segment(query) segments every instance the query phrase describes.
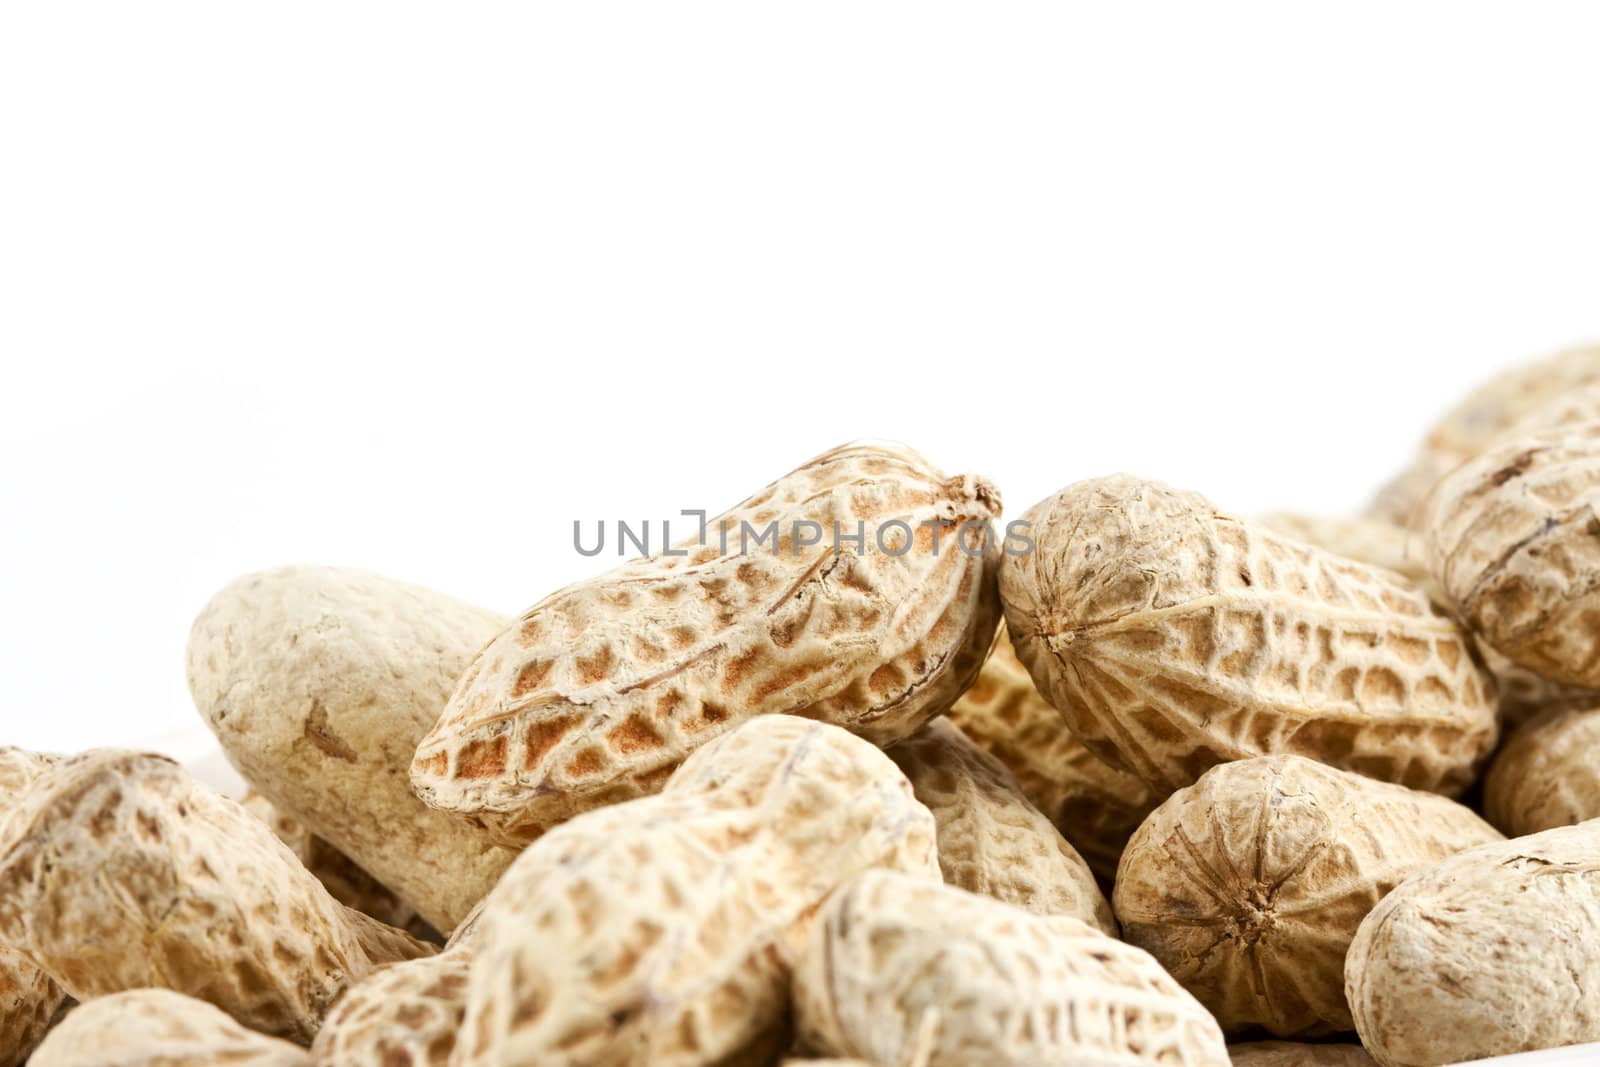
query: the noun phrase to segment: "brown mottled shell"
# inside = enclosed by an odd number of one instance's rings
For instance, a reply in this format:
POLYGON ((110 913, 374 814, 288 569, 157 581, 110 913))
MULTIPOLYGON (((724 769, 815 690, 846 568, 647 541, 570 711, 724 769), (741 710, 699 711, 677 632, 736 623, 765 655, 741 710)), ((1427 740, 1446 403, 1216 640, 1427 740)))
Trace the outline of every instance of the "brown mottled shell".
POLYGON ((189 684, 197 707, 233 764, 253 787, 417 911, 430 924, 447 933, 491 887, 515 855, 496 846, 485 833, 428 808, 411 793, 407 775, 417 745, 436 721, 456 680, 478 650, 505 625, 507 618, 415 585, 356 570, 314 566, 294 566, 245 576, 216 594, 194 623, 188 649, 189 684))
POLYGON ((1219 511, 1200 496, 1122 474, 1071 486, 1029 511, 1036 551, 1004 560, 999 578, 1009 632, 1033 678, 1085 745, 1166 793, 1190 783, 1213 764, 1257 755, 1290 752, 1416 788, 1455 794, 1466 787, 1497 738, 1494 685, 1465 632, 1412 583, 1390 571, 1350 560, 1219 511))
POLYGON ((1571 685, 1600 687, 1600 514, 1600 421, 1502 441, 1447 477, 1432 498, 1425 541, 1431 568, 1459 613, 1486 642, 1512 661, 1547 678, 1571 685))
POLYGON ((1514 731, 1494 760, 1484 781, 1484 811, 1487 818, 1508 835, 1523 835, 1600 818, 1600 702, 1588 709, 1552 710, 1514 731))
POLYGON ((163 756, 99 749, 61 762, 37 779, 4 823, 0 841, 0 940, 27 954, 79 1001, 141 987, 169 988, 212 1002, 251 1028, 303 1042, 310 1041, 334 997, 378 963, 429 954, 429 947, 337 903, 264 825, 233 802, 195 783, 181 767, 163 756))
MULTIPOLYGON (((0 1067, 15 1067, 24 1062, 46 1033, 57 1010, 67 996, 50 977, 10 946, 0 942, 0 1067)), ((15 807, 23 792, 59 758, 13 747, 0 747, 0 820, 15 807)), ((5 835, 0 827, 0 839, 5 835)))
POLYGON ((932 813, 936 821, 938 859, 947 883, 1041 914, 1074 916, 1115 937, 1118 930, 1110 907, 1087 864, 1046 817, 1028 801, 1014 777, 997 759, 980 749, 954 725, 939 718, 887 752, 905 774, 916 796, 932 813))
POLYGON ((947 716, 973 741, 1007 765, 1025 794, 1056 826, 1100 878, 1110 881, 1127 839, 1158 801, 1141 779, 1100 759, 1071 734, 1063 717, 1040 694, 1015 652, 1003 624, 977 681, 954 705, 947 716))
POLYGON ((1500 835, 1469 809, 1443 797, 1373 780, 1295 756, 1271 756, 1220 765, 1160 805, 1130 841, 1117 876, 1114 903, 1126 940, 1147 950, 1232 1033, 1258 1028, 1280 1037, 1314 1036, 1351 1030, 1352 1023, 1343 992, 1344 955, 1364 915, 1403 878, 1465 848, 1500 839, 1500 835))
POLYGON ((654 792, 693 749, 758 714, 793 713, 847 727, 879 744, 897 741, 949 706, 976 676, 999 616, 993 581, 999 532, 980 555, 981 536, 965 523, 995 523, 1001 510, 998 494, 987 480, 971 476, 947 478, 915 453, 898 445, 847 445, 818 457, 707 525, 704 546, 696 541, 565 588, 533 607, 489 645, 467 670, 439 723, 418 749, 412 773, 417 794, 434 807, 469 815, 512 843, 524 843, 549 826, 593 807, 654 792), (745 529, 760 530, 776 522, 778 546, 740 551, 745 529), (864 523, 866 548, 833 542, 836 528, 851 536, 864 523), (821 545, 800 544, 814 530, 825 531, 821 545))
POLYGON ((1423 1067, 1600 1040, 1600 864, 1600 819, 1477 847, 1411 876, 1381 901, 1362 922, 1346 961, 1346 995, 1363 1045, 1385 1067, 1423 1067))
POLYGON ((250 1030, 209 1003, 165 989, 140 989, 101 997, 78 1006, 57 1026, 32 1059, 29 1067, 218 1067, 310 1067, 311 1061, 305 1050, 289 1042, 250 1030))
POLYGON ((786 716, 762 716, 701 748, 680 767, 662 794, 590 812, 561 825, 530 846, 487 899, 474 939, 478 947, 455 1067, 534 1062, 544 1067, 703 1067, 768 1063, 784 1049, 790 962, 802 940, 806 921, 837 886, 862 870, 883 865, 938 880, 934 821, 897 768, 874 746, 836 727, 786 716))
POLYGON ((1356 1043, 1317 1044, 1281 1041, 1261 1041, 1230 1045, 1228 1050, 1233 1067, 1378 1067, 1371 1056, 1356 1043))
POLYGON ((1217 1023, 1149 955, 1068 916, 1041 916, 952 887, 880 871, 866 873, 835 894, 815 921, 795 978, 796 1016, 803 1046, 827 1054, 862 1057, 872 1063, 929 1067, 1078 1067, 1083 1064, 1183 1064, 1192 1067, 1225 1067, 1229 1062, 1217 1023))
POLYGON ((320 1067, 448 1067, 465 1010, 467 985, 473 954, 456 948, 435 956, 383 967, 342 995, 312 1045, 312 1060, 320 1067))

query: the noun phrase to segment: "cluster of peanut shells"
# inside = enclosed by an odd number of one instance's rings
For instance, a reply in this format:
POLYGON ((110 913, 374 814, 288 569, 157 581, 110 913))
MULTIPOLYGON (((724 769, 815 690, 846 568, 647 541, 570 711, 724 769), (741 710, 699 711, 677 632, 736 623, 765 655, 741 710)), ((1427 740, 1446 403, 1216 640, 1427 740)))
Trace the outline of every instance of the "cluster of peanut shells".
POLYGON ((222 797, 162 755, 98 748, 67 757, 0 748, 0 1067, 309 1067, 1037 1067, 1433 1065, 1600 1039, 1600 820, 1600 726, 1600 349, 1516 370, 1467 398, 1363 518, 1237 517, 1195 494, 1124 474, 1072 484, 1023 514, 1025 540, 1001 540, 1001 498, 983 477, 948 477, 900 445, 852 444, 817 457, 727 512, 691 541, 560 590, 513 619, 367 572, 301 565, 244 577, 217 593, 193 625, 187 664, 195 704, 252 793, 222 797), (719 536, 749 528, 778 530, 775 544, 719 536))

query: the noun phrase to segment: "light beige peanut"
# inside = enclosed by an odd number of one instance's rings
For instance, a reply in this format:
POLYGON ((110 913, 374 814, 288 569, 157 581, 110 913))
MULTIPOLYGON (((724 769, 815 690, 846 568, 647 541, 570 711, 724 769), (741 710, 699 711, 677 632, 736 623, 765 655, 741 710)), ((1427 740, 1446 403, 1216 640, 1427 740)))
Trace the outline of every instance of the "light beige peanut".
POLYGON ((73 1009, 42 1045, 30 1063, 30 1067, 218 1067, 310 1067, 311 1061, 303 1047, 250 1030, 209 1003, 165 989, 139 989, 98 998, 73 1009))
POLYGON ((1219 765, 1160 805, 1130 841, 1117 876, 1114 903, 1125 939, 1150 953, 1233 1034, 1259 1029, 1280 1037, 1315 1036, 1349 1031, 1353 1024, 1344 996, 1344 957, 1363 917, 1402 879, 1466 848, 1501 839, 1499 833, 1469 809, 1443 797, 1369 779, 1294 756, 1270 756, 1219 765))
POLYGON ((1047 816, 1099 877, 1109 882, 1128 838, 1158 800, 1139 778, 1098 758, 1069 732, 1063 717, 1042 697, 1015 652, 1003 625, 975 683, 952 707, 948 716, 967 736, 1010 768, 1027 797, 1047 816))
POLYGON ((218 592, 193 624, 188 651, 189 684, 197 707, 238 771, 273 805, 345 856, 445 933, 485 894, 515 855, 493 844, 486 833, 428 808, 409 791, 409 767, 417 745, 437 719, 454 684, 475 653, 501 629, 507 618, 429 590, 357 570, 296 565, 246 576, 218 592))
POLYGON ((657 791, 677 764, 699 746, 758 714, 793 713, 843 726, 879 744, 892 744, 948 708, 977 675, 999 616, 993 581, 999 531, 983 553, 983 525, 997 522, 1001 502, 992 484, 971 475, 949 478, 902 446, 860 444, 843 446, 813 460, 706 525, 705 537, 561 590, 535 605, 484 649, 463 676, 440 722, 417 750, 412 783, 427 803, 480 821, 509 843, 524 843, 549 826, 594 807, 657 791), (777 524, 777 547, 756 546, 746 533, 777 524), (835 529, 852 538, 864 529, 864 546, 835 538, 835 529))
POLYGON ((467 983, 473 956, 470 952, 447 950, 436 956, 385 966, 348 991, 338 1001, 312 1045, 312 1061, 322 1067, 447 1067, 454 1051, 465 1010, 467 983))
POLYGON ((1362 922, 1346 961, 1346 996, 1364 1047, 1385 1067, 1425 1067, 1544 1048, 1600 1041, 1600 923, 1600 820, 1476 847, 1411 876, 1381 901, 1362 922))
POLYGON ((1424 541, 1430 565, 1456 610, 1488 645, 1519 665, 1560 683, 1600 687, 1600 517, 1595 510, 1600 498, 1600 421, 1501 441, 1448 476, 1431 498, 1424 541))
POLYGON ((1465 632, 1417 587, 1394 572, 1353 561, 1219 511, 1201 496, 1120 474, 1072 485, 1028 511, 1035 551, 1005 558, 999 578, 1009 633, 1036 683, 1087 747, 1137 775, 1165 796, 1220 762, 1268 754, 1298 754, 1411 787, 1456 794, 1469 784, 1497 738, 1494 685, 1465 632))
POLYGON ((1600 382, 1600 346, 1570 349, 1540 361, 1516 366, 1490 380, 1467 396, 1433 426, 1412 464, 1381 490, 1370 512, 1402 526, 1415 526, 1422 517, 1428 498, 1441 479, 1461 464, 1479 455, 1493 442, 1529 419, 1530 415, 1573 392, 1600 382))
MULTIPOLYGON (((66 995, 56 982, 0 937, 0 1067, 15 1067, 25 1061, 47 1032, 66 995)), ((27 788, 57 761, 57 757, 12 747, 0 747, 0 823, 16 805, 27 788)))
POLYGON ((1600 818, 1600 702, 1590 708, 1550 711, 1514 731, 1493 762, 1484 782, 1484 815, 1507 834, 1517 836, 1600 818))
POLYGON ((888 866, 937 882, 934 818, 914 798, 904 776, 877 748, 835 726, 778 715, 757 717, 700 749, 680 766, 661 795, 603 808, 564 823, 530 846, 487 899, 475 937, 478 947, 454 1067, 533 1063, 546 1067, 696 1067, 769 1063, 784 1049, 791 961, 803 941, 807 920, 839 884, 865 869, 888 866))
POLYGON ((951 723, 940 718, 887 751, 909 780, 916 798, 930 810, 936 820, 938 860, 947 883, 1039 913, 1074 916, 1115 937, 1117 929, 1111 909, 1087 864, 1041 812, 1028 801, 1014 777, 996 758, 981 750, 951 723))
POLYGON ((1280 1041, 1261 1041, 1230 1045, 1228 1050, 1233 1067, 1376 1067, 1375 1062, 1368 1053, 1356 1044, 1315 1044, 1280 1041))
POLYGON ((99 749, 63 761, 37 778, 0 825, 0 940, 19 948, 79 1001, 135 988, 169 988, 213 1003, 249 1027, 304 1043, 310 1041, 329 1005, 350 982, 363 978, 375 964, 427 955, 431 948, 335 901, 268 828, 233 802, 195 783, 181 767, 163 756, 99 749))
POLYGON ((1217 1023, 1147 954, 1068 916, 1037 916, 995 900, 891 872, 867 872, 833 896, 816 919, 795 977, 796 1018, 803 1046, 826 1054, 860 1057, 876 1064, 928 1067, 1076 1067, 1083 1064, 1183 1064, 1192 1067, 1224 1067, 1229 1061, 1217 1023))

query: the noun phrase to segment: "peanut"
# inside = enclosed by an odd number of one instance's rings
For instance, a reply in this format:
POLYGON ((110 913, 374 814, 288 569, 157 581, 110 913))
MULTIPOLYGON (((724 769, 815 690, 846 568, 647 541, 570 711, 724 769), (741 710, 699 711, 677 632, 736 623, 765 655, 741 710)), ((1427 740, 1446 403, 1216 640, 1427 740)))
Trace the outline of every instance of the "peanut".
POLYGON ((929 809, 936 820, 938 859, 947 883, 1040 913, 1074 916, 1114 937, 1118 933, 1112 911, 1088 866, 1045 816, 1030 804, 1008 770, 947 721, 936 720, 887 752, 911 783, 915 797, 929 809))
POLYGON ((506 618, 425 589, 360 571, 298 565, 247 576, 219 591, 194 623, 188 650, 189 683, 196 705, 234 765, 255 789, 394 893, 433 926, 447 933, 489 889, 514 857, 481 832, 426 807, 409 791, 408 772, 416 746, 437 719, 455 681, 472 657, 504 624, 506 618))
POLYGON ((696 1067, 767 1062, 783 1049, 790 963, 804 937, 805 921, 835 887, 862 870, 885 865, 937 880, 934 819, 914 798, 904 776, 877 748, 835 726, 769 714, 751 720, 701 748, 677 769, 662 794, 593 811, 563 824, 529 847, 487 899, 475 937, 480 947, 471 975, 455 1067, 534 1062, 544 1067, 696 1067))
POLYGON ((1600 704, 1584 710, 1553 710, 1515 730, 1497 755, 1484 781, 1484 810, 1487 818, 1509 835, 1523 835, 1600 818, 1600 704))
POLYGON ((321 1067, 449 1067, 465 1010, 468 977, 473 958, 470 952, 447 950, 438 955, 383 967, 341 996, 312 1045, 312 1061, 321 1067))
MULTIPOLYGON (((25 1061, 47 1032, 54 1016, 67 997, 55 981, 7 943, 0 942, 0 1067, 16 1067, 25 1061)), ((0 747, 0 822, 32 783, 58 761, 55 756, 32 753, 18 748, 0 747)), ((6 832, 0 827, 0 837, 6 832)))
POLYGON ((48 1037, 30 1062, 30 1067, 212 1067, 223 1064, 235 1067, 311 1067, 307 1051, 289 1042, 252 1031, 209 1003, 165 989, 141 989, 101 997, 75 1008, 48 1037))
POLYGON ((1385 1067, 1428 1067, 1491 1056, 1600 1040, 1600 918, 1600 820, 1475 847, 1409 877, 1382 900, 1361 923, 1346 960, 1346 994, 1362 1044, 1385 1067))
POLYGON ((1228 1059, 1217 1023, 1143 951, 1108 937, 1079 920, 1065 916, 1037 916, 995 900, 891 872, 865 873, 834 895, 816 919, 795 977, 797 1023, 804 1046, 826 1054, 860 1057, 874 1064, 928 1067, 1074 1067, 1084 1063, 1226 1065, 1228 1059))
POLYGON ((1498 833, 1469 809, 1443 797, 1369 779, 1294 756, 1272 756, 1219 765, 1160 805, 1129 842, 1118 873, 1113 901, 1127 941, 1149 952, 1233 1034, 1257 1028, 1280 1037, 1313 1036, 1351 1030, 1352 1020, 1344 996, 1344 957, 1363 917, 1391 889, 1409 875, 1463 849, 1501 839, 1498 833))
POLYGON ((21 950, 79 1001, 140 987, 170 988, 212 1002, 250 1028, 308 1043, 335 996, 380 963, 426 955, 429 947, 333 900, 268 828, 236 804, 200 786, 166 757, 101 749, 64 761, 37 778, 0 825, 0 940, 21 950))
POLYGON ((1036 551, 1004 559, 999 579, 1009 629, 1020 659, 1076 736, 1101 757, 1131 771, 1166 796, 1218 763, 1272 753, 1297 754, 1416 788, 1455 794, 1467 787, 1497 738, 1493 680, 1477 661, 1471 640, 1415 586, 1391 571, 1349 560, 1218 511, 1202 497, 1126 475, 1072 485, 1029 511, 1036 551))
POLYGON ((951 707, 949 718, 962 732, 1010 768, 1028 799, 1048 817, 1099 877, 1109 882, 1128 838, 1158 800, 1138 777, 1102 761, 1071 734, 1063 717, 1042 697, 1017 657, 1003 624, 976 683, 951 707))
POLYGON ((1506 439, 1453 472, 1440 484, 1430 502, 1425 543, 1432 569, 1458 612, 1486 642, 1515 663, 1557 682, 1588 687, 1600 686, 1600 546, 1594 533, 1600 526, 1595 510, 1600 498, 1600 421, 1506 439))
POLYGON ((1358 1044, 1313 1044, 1279 1041, 1261 1041, 1230 1045, 1228 1050, 1233 1067, 1376 1067, 1375 1062, 1358 1044))
POLYGON ((968 554, 978 537, 959 541, 964 523, 994 523, 1000 511, 998 493, 981 477, 947 478, 908 448, 851 444, 816 458, 708 525, 705 545, 687 541, 679 551, 638 560, 548 596, 495 638, 467 670, 434 731, 417 748, 412 784, 427 803, 480 821, 508 843, 523 844, 551 825, 598 806, 654 792, 694 749, 756 715, 788 712, 844 726, 879 744, 898 741, 950 706, 978 673, 999 615, 992 579, 998 541, 978 557, 968 554), (854 529, 864 523, 868 547, 806 544, 799 531, 854 529), (777 523, 778 550, 740 552, 743 524, 756 529, 777 523))

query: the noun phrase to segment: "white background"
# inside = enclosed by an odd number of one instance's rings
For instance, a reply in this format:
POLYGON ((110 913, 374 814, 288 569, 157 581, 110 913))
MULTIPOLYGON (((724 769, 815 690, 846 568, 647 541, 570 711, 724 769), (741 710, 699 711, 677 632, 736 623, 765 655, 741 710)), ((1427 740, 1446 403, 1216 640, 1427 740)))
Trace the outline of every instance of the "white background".
POLYGON ((212 591, 242 571, 300 560, 360 565, 513 612, 597 565, 571 550, 572 520, 639 519, 728 506, 813 454, 858 435, 905 439, 947 468, 990 474, 1015 514, 1066 482, 1123 468, 1203 491, 1230 509, 1354 510, 1407 455, 1431 418, 1493 369, 1600 333, 1599 27, 1579 4, 1256 6, 768 5, 231 4, 7 4, 0 24, 0 741, 69 750, 192 726, 181 656, 190 620, 212 591))

